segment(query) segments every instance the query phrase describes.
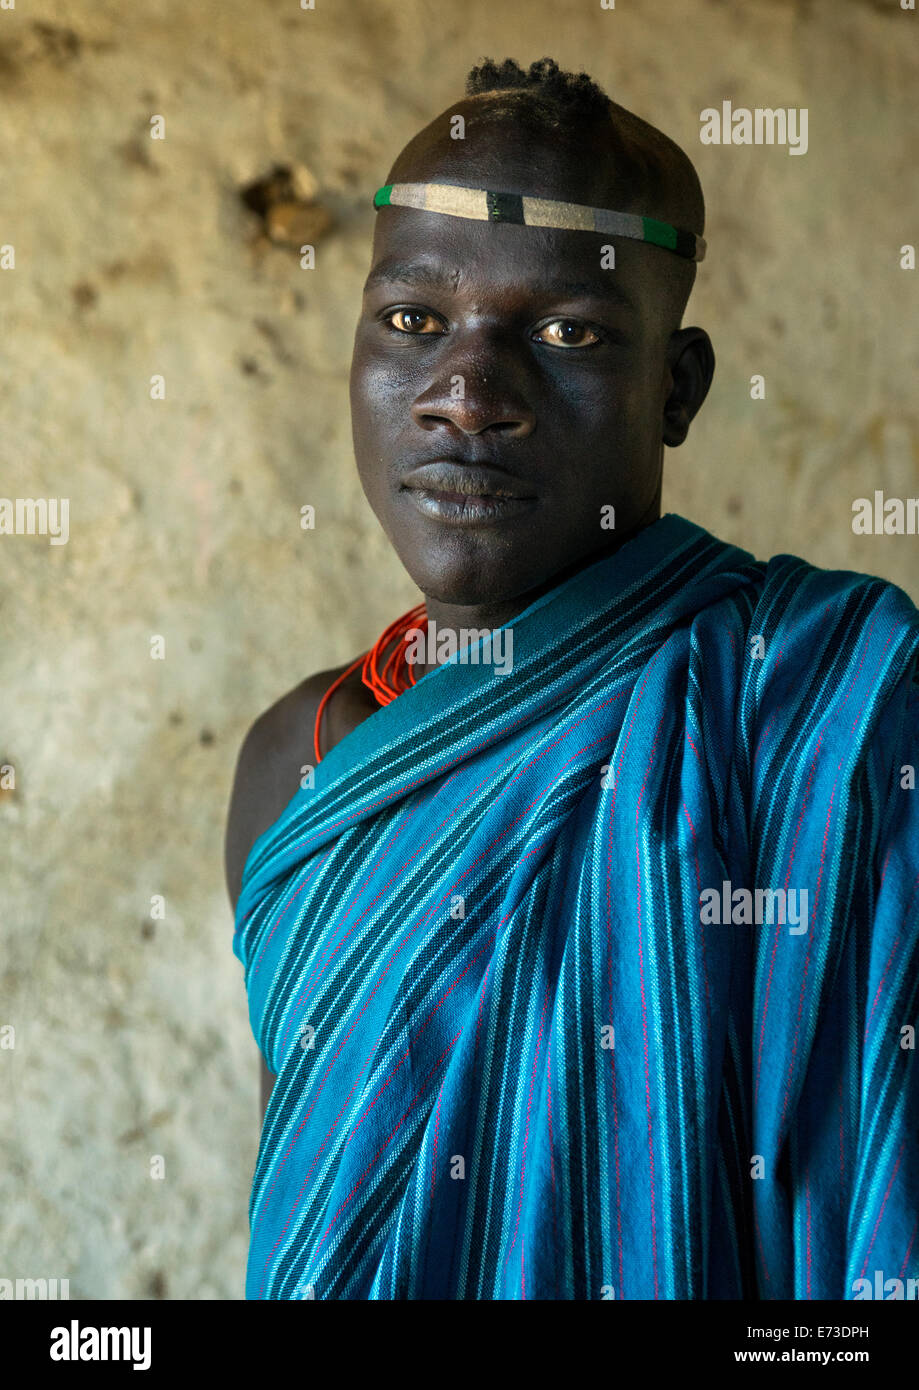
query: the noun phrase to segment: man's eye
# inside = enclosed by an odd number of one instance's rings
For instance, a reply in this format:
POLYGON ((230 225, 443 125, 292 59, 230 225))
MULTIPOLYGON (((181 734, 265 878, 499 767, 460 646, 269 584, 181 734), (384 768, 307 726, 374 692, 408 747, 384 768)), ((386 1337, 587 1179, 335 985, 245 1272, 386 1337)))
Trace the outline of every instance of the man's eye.
POLYGON ((598 335, 586 325, 574 320, 560 319, 544 326, 534 335, 537 339, 548 343, 553 346, 576 348, 590 346, 601 341, 598 335))
POLYGON ((431 314, 418 310, 407 309, 393 311, 386 316, 384 321, 397 331, 412 334, 420 334, 442 331, 439 321, 431 314))

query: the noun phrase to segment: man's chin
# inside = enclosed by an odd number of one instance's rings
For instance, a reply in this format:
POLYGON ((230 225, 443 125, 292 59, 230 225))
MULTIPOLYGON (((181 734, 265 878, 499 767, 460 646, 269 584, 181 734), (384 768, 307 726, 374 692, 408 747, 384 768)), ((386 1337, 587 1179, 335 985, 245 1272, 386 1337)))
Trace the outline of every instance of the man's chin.
MULTIPOLYGON (((451 546, 438 547, 436 551, 413 550, 410 554, 396 549, 402 564, 416 586, 426 598, 445 605, 467 607, 500 604, 513 601, 540 582, 541 575, 530 575, 524 555, 518 566, 507 554, 483 555, 481 549, 466 551, 465 547, 454 542, 451 546)), ((529 566, 533 558, 530 550, 529 566)))

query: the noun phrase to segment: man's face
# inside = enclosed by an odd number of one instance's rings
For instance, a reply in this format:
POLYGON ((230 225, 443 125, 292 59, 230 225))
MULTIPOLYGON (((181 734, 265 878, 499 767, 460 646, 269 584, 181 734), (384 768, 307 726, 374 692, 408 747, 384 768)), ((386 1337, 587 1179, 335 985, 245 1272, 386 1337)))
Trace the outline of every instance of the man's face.
MULTIPOLYGON (((371 268, 355 338, 351 377, 352 424, 356 463, 366 496, 412 580, 427 597, 451 604, 500 603, 525 594, 568 567, 610 547, 629 530, 658 514, 664 404, 672 384, 666 351, 669 336, 659 284, 664 250, 617 241, 615 269, 601 268, 601 247, 610 240, 597 234, 486 223, 393 206, 377 213, 371 268), (511 493, 510 498, 482 497, 482 488, 511 493), (615 530, 608 530, 609 507, 614 508, 615 530)), ((551 149, 540 154, 538 181, 527 179, 519 151, 495 149, 491 156, 477 144, 475 158, 442 147, 395 181, 433 181, 529 192, 573 201, 571 171, 551 149)))

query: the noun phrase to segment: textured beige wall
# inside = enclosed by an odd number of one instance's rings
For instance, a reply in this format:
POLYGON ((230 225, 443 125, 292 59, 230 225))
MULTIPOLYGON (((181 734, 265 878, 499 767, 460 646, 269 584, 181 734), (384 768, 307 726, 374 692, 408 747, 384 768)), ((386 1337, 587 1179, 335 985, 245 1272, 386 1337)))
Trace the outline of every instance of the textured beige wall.
POLYGON ((368 201, 402 142, 461 91, 466 70, 484 55, 584 66, 617 99, 663 127, 696 159, 707 197, 709 249, 687 318, 710 329, 719 359, 714 389, 685 448, 669 455, 666 505, 763 555, 795 551, 822 565, 880 572, 919 598, 918 538, 853 537, 850 503, 861 494, 919 495, 917 274, 898 268, 899 245, 919 241, 916 159, 919 17, 889 3, 692 0, 528 1, 319 0, 311 13, 290 0, 183 4, 175 0, 22 0, 0 14, 0 244, 15 245, 16 269, 1 272, 3 425, 0 435, 0 496, 70 497, 70 542, 56 547, 37 537, 2 537, 0 762, 16 767, 16 790, 0 792, 0 1025, 15 1025, 15 1049, 0 1046, 0 1277, 69 1277, 72 1298, 236 1298, 243 1292, 248 1187, 257 1147, 256 1062, 222 880, 222 824, 236 750, 250 718, 306 673, 353 656, 418 598, 363 501, 351 461, 346 372, 374 217, 368 201), (309 170, 333 222, 310 272, 243 207, 239 191, 278 163, 309 170), (727 97, 736 105, 809 107, 809 151, 699 145, 699 111, 727 97), (764 373, 767 399, 750 401, 749 378, 764 373), (150 660, 150 635, 166 637, 166 660, 150 660), (166 920, 150 921, 152 894, 166 896, 166 920), (299 530, 299 509, 316 506, 316 530, 299 530), (166 400, 150 400, 150 376, 165 375, 166 400), (149 139, 152 114, 165 116, 166 140, 149 139), (165 1179, 150 1179, 151 1155, 164 1157, 165 1179))

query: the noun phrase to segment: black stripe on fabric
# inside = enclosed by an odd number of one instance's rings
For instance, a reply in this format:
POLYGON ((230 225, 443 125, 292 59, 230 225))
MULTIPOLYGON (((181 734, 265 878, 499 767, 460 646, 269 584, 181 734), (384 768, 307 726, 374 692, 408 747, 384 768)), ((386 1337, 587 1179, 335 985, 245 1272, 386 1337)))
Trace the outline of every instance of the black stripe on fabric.
MULTIPOLYGON (((432 1086, 429 1103, 423 1115, 420 1113, 390 1180, 382 1183, 353 1213, 343 1242, 351 1255, 351 1231, 369 1232, 372 1243, 386 1227, 395 1228, 400 1208, 419 1183, 427 1184, 429 1174, 418 1171, 417 1162, 424 1131, 435 1102, 441 1078, 432 1086)), ((387 1251, 386 1260, 389 1288, 385 1296, 394 1299, 407 1299, 413 1296, 411 1268, 412 1247, 404 1243, 387 1251)), ((339 1291, 330 1293, 331 1297, 366 1297, 366 1293, 360 1291, 356 1282, 361 1279, 360 1260, 355 1260, 353 1269, 346 1269, 334 1287, 339 1291)), ((410 1241, 414 1232, 415 1211, 413 1203, 409 1202, 404 1227, 410 1241)), ((362 1241, 366 1247, 370 1242, 362 1241)))
MULTIPOLYGON (((828 711, 837 700, 839 683, 854 657, 857 636, 863 631, 876 595, 859 588, 848 594, 835 622, 826 635, 819 660, 811 666, 811 678, 806 688, 795 687, 797 699, 794 709, 784 706, 785 727, 781 736, 775 740, 773 755, 761 771, 761 785, 772 789, 772 796, 762 798, 754 809, 751 824, 755 843, 782 855, 787 847, 781 825, 801 774, 801 750, 807 746, 828 711)), ((764 860, 754 866, 754 872, 762 871, 767 866, 764 860)), ((768 627, 772 630, 774 612, 770 610, 768 627)))
MULTIPOLYGON (((335 1234, 339 1241, 340 1251, 331 1262, 332 1272, 326 1284, 318 1279, 316 1292, 325 1300, 366 1298, 371 1283, 362 1267, 365 1256, 379 1241, 381 1235, 391 1222, 402 1189, 408 1180, 416 1155, 413 1145, 409 1143, 400 1158, 388 1172, 380 1187, 355 1209, 346 1227, 337 1227, 335 1234), (366 1285, 363 1289, 355 1288, 355 1280, 366 1285)), ((314 1254, 314 1241, 301 1242, 295 1239, 291 1244, 272 1281, 276 1291, 267 1293, 271 1298, 289 1298, 314 1254)))
MULTIPOLYGON (((800 772, 800 749, 817 729, 836 698, 840 681, 851 662, 855 647, 854 638, 864 630, 865 592, 856 590, 846 595, 842 608, 836 610, 833 623, 825 635, 819 657, 809 668, 810 679, 806 689, 796 684, 794 690, 796 701, 793 708, 788 701, 783 708, 785 727, 780 737, 774 740, 772 757, 761 778, 764 786, 775 787, 780 780, 789 778, 792 788, 800 772)), ((767 644, 787 613, 785 606, 778 610, 772 606, 763 632, 767 644)), ((783 804, 777 808, 781 814, 785 809, 783 804)))
MULTIPOLYGON (((796 563, 785 568, 785 573, 774 567, 771 579, 771 594, 767 609, 763 607, 763 600, 761 594, 750 616, 749 632, 762 636, 767 650, 782 621, 784 613, 794 602, 796 593, 807 580, 801 574, 801 566, 796 563)), ((761 660, 746 659, 742 665, 738 703, 738 722, 745 735, 748 728, 755 735, 767 663, 761 660)), ((751 778, 755 748, 751 741, 744 744, 751 778)))
MULTIPOLYGON (((273 1052, 282 1041, 277 1032, 284 1022, 284 1014, 290 1002, 290 982, 300 976, 309 958, 319 947, 328 917, 327 903, 335 904, 343 898, 355 881, 355 873, 366 865, 366 846, 357 826, 343 834, 336 846, 337 853, 326 860, 301 898, 297 908, 298 926, 287 933, 292 948, 278 963, 263 1013, 262 1034, 273 1052)), ((335 964, 335 955, 326 953, 323 958, 314 960, 309 975, 311 997, 315 998, 326 987, 319 982, 335 964)), ((324 1015, 309 1020, 321 1039, 329 1010, 327 1004, 324 1015)), ((394 814, 386 811, 377 825, 377 831, 383 839, 394 814)))
MULTIPOLYGON (((339 1227, 335 1233, 347 1252, 347 1257, 337 1256, 330 1284, 317 1286, 317 1292, 322 1298, 365 1297, 366 1292, 353 1295, 345 1290, 362 1276, 360 1253, 370 1249, 386 1225, 390 1223, 417 1156, 417 1146, 409 1139, 400 1156, 393 1164, 379 1188, 355 1203, 346 1228, 339 1227)), ((315 1259, 315 1243, 328 1224, 330 1200, 339 1169, 339 1152, 320 1188, 314 1191, 310 1203, 299 1212, 288 1250, 270 1277, 265 1296, 270 1299, 289 1298, 301 1278, 308 1263, 315 1259)))
MULTIPOLYGON (((739 797, 739 803, 745 807, 751 805, 753 778, 752 716, 757 707, 756 673, 750 671, 750 667, 763 664, 746 660, 740 666, 737 682, 734 748, 732 757, 727 796, 729 806, 734 796, 739 797)), ((732 595, 740 619, 746 650, 757 607, 757 595, 741 590, 732 595)))
MULTIPOLYGON (((658 1065, 664 1083, 662 1132, 671 1136, 669 1171, 670 1201, 666 1216, 667 1244, 661 1251, 660 1282, 666 1281, 666 1267, 676 1247, 689 1252, 689 1271, 683 1263, 671 1266, 676 1299, 701 1298, 704 1264, 701 1221, 686 1223, 683 1195, 688 1186, 691 1198, 685 1205, 693 1212, 695 1199, 702 1195, 693 1183, 693 1158, 697 1138, 694 1125, 687 1125, 687 1116, 695 1113, 697 1069, 705 1064, 694 1048, 692 1009, 685 985, 690 978, 686 934, 699 931, 690 890, 689 919, 673 923, 672 916, 681 916, 684 903, 682 857, 673 849, 679 842, 674 828, 679 822, 682 794, 680 775, 683 762, 683 742, 677 732, 687 691, 681 684, 674 687, 675 698, 667 728, 661 727, 662 742, 661 796, 650 802, 651 778, 648 782, 647 824, 650 843, 657 844, 657 854, 648 854, 646 870, 649 893, 644 915, 649 941, 654 943, 648 958, 657 962, 658 979, 666 969, 668 979, 659 988, 661 1018, 673 1041, 673 1067, 658 1065), (684 1101, 680 1103, 679 1072, 675 1061, 683 1056, 682 1076, 684 1101), (684 1165, 683 1148, 689 1149, 689 1172, 684 1165), (682 1233, 675 1241, 672 1232, 682 1233)), ((711 974, 700 939, 698 945, 703 980, 711 974)), ((702 1032, 707 1032, 704 996, 697 1004, 702 1032)), ((663 1177, 658 1179, 661 1209, 665 1202, 663 1177)))
MULTIPOLYGON (((759 1297, 756 1273, 753 1192, 749 1163, 753 1150, 753 1140, 743 1077, 752 1075, 752 1049, 747 1024, 737 1033, 733 1012, 729 1009, 722 1073, 722 1083, 717 1126, 717 1141, 724 1159, 730 1199, 730 1211, 734 1217, 736 1228, 735 1254, 741 1269, 743 1299, 755 1299, 759 1297), (735 1046, 743 1053, 738 1059, 735 1046)), ((752 1017, 752 969, 748 967, 750 984, 749 1007, 744 1009, 744 1021, 752 1017)), ((749 963, 750 954, 748 950, 744 955, 749 963)))
MULTIPOLYGON (((481 914, 486 918, 492 896, 498 900, 506 879, 509 854, 491 863, 476 888, 477 901, 474 909, 462 924, 449 917, 449 902, 423 920, 429 909, 421 906, 443 883, 443 864, 435 855, 421 862, 411 873, 403 872, 392 896, 381 906, 378 902, 373 910, 380 911, 380 927, 364 931, 362 941, 354 946, 340 966, 334 987, 327 992, 314 1025, 318 1034, 326 1021, 339 1019, 380 957, 381 950, 390 944, 388 923, 400 924, 397 930, 406 930, 413 922, 418 924, 401 988, 405 1017, 421 1005, 431 988, 431 981, 423 982, 421 976, 452 939, 459 954, 470 948, 469 929, 481 914)), ((480 806, 474 803, 454 825, 451 834, 458 843, 464 843, 480 817, 480 806)), ((391 1021, 381 1036, 375 1054, 382 1057, 395 1040, 395 1020, 391 1021)))
POLYGON ((532 976, 540 943, 540 912, 535 910, 545 899, 546 864, 538 869, 529 892, 505 925, 505 942, 516 942, 516 949, 506 951, 501 965, 499 988, 492 993, 482 1020, 483 1036, 487 1039, 495 1013, 501 1022, 490 1057, 489 1086, 480 1085, 480 1106, 476 1118, 476 1129, 481 1129, 483 1144, 477 1159, 470 1155, 474 1167, 470 1197, 475 1204, 466 1293, 473 1289, 477 1299, 501 1298, 500 1288, 504 1274, 502 1260, 504 1205, 508 1188, 519 1182, 519 1172, 509 1166, 508 1148, 510 1127, 507 1117, 518 1110, 519 1092, 530 1080, 507 1055, 519 1056, 519 1040, 526 1032, 529 991, 514 1005, 518 981, 532 976), (499 1124, 499 1116, 505 1115, 504 1125, 499 1124))
MULTIPOLYGON (((402 1156, 384 1182, 355 1211, 347 1229, 341 1232, 341 1246, 347 1257, 338 1260, 336 1273, 329 1287, 329 1298, 366 1299, 376 1273, 372 1268, 368 1280, 364 1257, 395 1224, 403 1195, 412 1178, 418 1147, 412 1138, 407 1144, 402 1156)), ((395 1299, 406 1298, 407 1291, 402 1281, 406 1277, 397 1267, 392 1274, 392 1294, 395 1299)))
MULTIPOLYGON (((572 1265, 571 1297, 577 1301, 590 1299, 589 1282, 589 1234, 591 1193, 589 1175, 585 1183, 585 1171, 591 1151, 598 1158, 600 1146, 597 1117, 596 1070, 592 1039, 584 1039, 578 1026, 580 1021, 577 1009, 572 1006, 563 1020, 564 1050, 570 1067, 564 1079, 568 1142, 567 1169, 569 1206, 563 1217, 569 1221, 568 1236, 572 1265), (582 1130, 581 1126, 582 1113, 586 1119, 582 1130), (572 1069, 572 1059, 577 1059, 577 1065, 572 1069)), ((564 960, 564 994, 574 1000, 579 992, 578 975, 583 972, 578 956, 587 950, 589 964, 589 947, 582 941, 576 942, 577 950, 566 953, 564 960)), ((597 1298, 598 1290, 593 1290, 593 1298, 597 1298)))

